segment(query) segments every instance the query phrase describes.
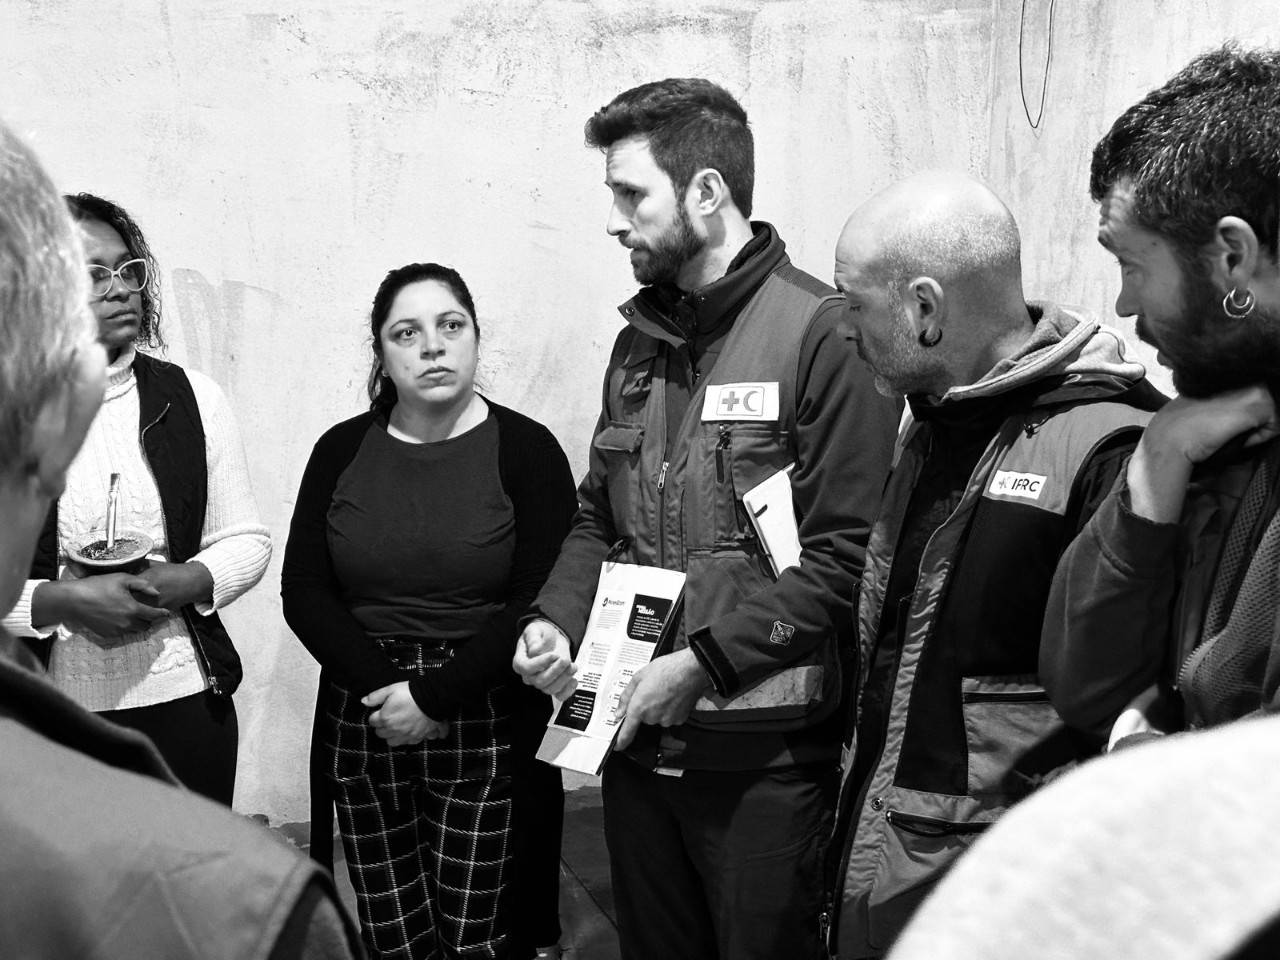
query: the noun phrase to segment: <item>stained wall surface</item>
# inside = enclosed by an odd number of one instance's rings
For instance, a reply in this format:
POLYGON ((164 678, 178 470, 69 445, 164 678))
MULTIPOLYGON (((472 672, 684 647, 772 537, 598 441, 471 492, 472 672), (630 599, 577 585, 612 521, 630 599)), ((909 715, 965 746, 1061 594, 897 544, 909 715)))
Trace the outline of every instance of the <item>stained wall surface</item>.
POLYGON ((64 190, 89 190, 116 199, 137 215, 162 263, 169 357, 211 374, 228 391, 243 431, 257 499, 278 548, 264 582, 225 613, 245 660, 237 808, 289 821, 306 817, 306 747, 317 669, 280 618, 279 560, 297 485, 312 443, 331 423, 360 411, 369 361, 366 308, 384 271, 408 261, 439 260, 456 266, 473 286, 483 332, 482 373, 489 395, 550 425, 580 474, 599 397, 599 376, 620 320, 614 309, 634 288, 623 251, 603 232, 608 205, 601 157, 582 145, 582 121, 621 89, 671 74, 712 77, 742 97, 758 138, 756 214, 777 224, 799 265, 828 278, 834 237, 855 203, 899 176, 929 166, 960 167, 988 178, 1024 224, 1028 290, 1110 313, 1112 266, 1093 241, 1095 212, 1087 197, 1087 160, 1093 142, 1118 111, 1200 49, 1225 36, 1274 40, 1275 5, 1083 0, 1055 6, 1051 52, 1048 47, 1049 0, 717 0, 512 0, 508 2, 364 0, 272 4, 264 0, 0 0, 0 115, 31 139, 64 190), (1037 111, 1050 53, 1043 120, 1034 131, 1023 114, 1023 94, 1037 111))

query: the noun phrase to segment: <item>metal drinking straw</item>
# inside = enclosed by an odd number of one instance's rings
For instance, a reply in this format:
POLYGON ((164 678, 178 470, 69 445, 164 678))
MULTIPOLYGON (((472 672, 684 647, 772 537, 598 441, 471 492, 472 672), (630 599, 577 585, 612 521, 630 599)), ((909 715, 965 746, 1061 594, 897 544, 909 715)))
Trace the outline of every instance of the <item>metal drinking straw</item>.
POLYGON ((115 546, 116 534, 117 506, 120 477, 120 473, 111 473, 110 478, 106 523, 106 530, 107 550, 110 551, 115 546))

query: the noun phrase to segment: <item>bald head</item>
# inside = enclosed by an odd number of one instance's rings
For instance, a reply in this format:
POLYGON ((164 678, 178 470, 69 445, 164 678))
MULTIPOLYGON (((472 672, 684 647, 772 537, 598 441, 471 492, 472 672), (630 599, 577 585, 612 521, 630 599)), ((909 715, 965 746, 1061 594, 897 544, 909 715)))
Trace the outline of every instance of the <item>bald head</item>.
POLYGON ((960 173, 927 172, 896 182, 861 205, 846 222, 836 253, 839 261, 842 252, 888 282, 904 282, 916 275, 930 276, 944 285, 1002 282, 1020 285, 1020 239, 1017 225, 1004 203, 982 182, 960 173))
POLYGON ((985 184, 964 174, 931 171, 899 181, 867 200, 849 218, 838 241, 835 260, 835 283, 849 302, 853 326, 859 333, 862 352, 885 383, 900 392, 942 394, 949 386, 972 382, 1030 333, 1031 322, 1022 293, 1019 232, 1010 211, 985 184))

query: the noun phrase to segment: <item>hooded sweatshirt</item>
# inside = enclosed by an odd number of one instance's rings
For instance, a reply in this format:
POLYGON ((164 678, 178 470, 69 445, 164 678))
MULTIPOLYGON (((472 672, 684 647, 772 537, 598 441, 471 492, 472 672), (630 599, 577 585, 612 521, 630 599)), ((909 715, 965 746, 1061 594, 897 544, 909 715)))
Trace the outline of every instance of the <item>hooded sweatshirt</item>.
POLYGON ((1035 677, 1044 604, 1059 555, 1110 488, 1144 423, 1164 399, 1145 379, 1142 365, 1127 360, 1118 334, 1077 313, 1047 304, 1031 303, 1032 334, 1019 350, 975 383, 952 388, 941 398, 910 397, 912 420, 868 550, 859 609, 860 689, 854 749, 842 789, 833 867, 845 901, 833 940, 842 957, 874 956, 883 951, 927 890, 972 836, 1012 801, 1094 745, 1061 727, 1035 677), (945 855, 924 857, 900 839, 902 821, 933 821, 931 844, 945 855), (895 843, 903 847, 901 860, 884 853, 895 843), (1020 714, 1007 730, 1009 713, 1020 714))

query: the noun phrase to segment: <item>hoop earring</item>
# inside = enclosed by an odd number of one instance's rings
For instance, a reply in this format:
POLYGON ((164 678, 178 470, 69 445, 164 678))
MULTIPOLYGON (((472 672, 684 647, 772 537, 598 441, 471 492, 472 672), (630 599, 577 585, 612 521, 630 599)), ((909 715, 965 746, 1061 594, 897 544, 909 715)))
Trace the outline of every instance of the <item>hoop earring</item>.
POLYGON ((1237 290, 1233 288, 1223 297, 1222 306, 1224 314, 1228 317, 1235 320, 1244 319, 1252 313, 1256 305, 1256 298, 1252 290, 1248 289, 1245 290, 1243 302, 1237 302, 1236 297, 1237 290))
POLYGON ((935 328, 932 332, 932 337, 929 330, 921 331, 917 338, 920 345, 926 348, 930 348, 937 345, 942 340, 942 331, 935 328))

